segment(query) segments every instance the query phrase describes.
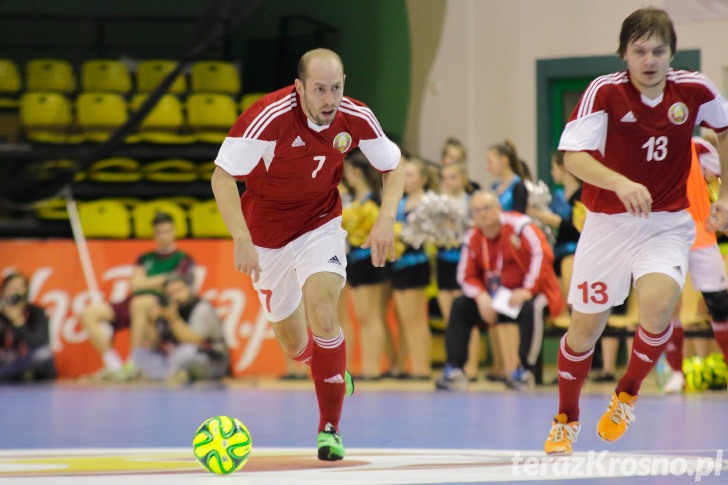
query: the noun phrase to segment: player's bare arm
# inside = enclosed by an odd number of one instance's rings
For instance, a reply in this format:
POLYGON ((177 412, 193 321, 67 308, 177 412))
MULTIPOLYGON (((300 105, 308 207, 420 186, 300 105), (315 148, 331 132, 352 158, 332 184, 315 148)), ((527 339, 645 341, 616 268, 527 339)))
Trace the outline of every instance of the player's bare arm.
POLYGON ((142 266, 136 266, 132 275, 130 282, 131 290, 135 292, 142 290, 161 290, 162 287, 168 275, 166 273, 152 276, 147 276, 145 270, 142 266))
POLYGON ((649 190, 643 185, 633 181, 615 171, 610 169, 586 152, 565 152, 564 161, 567 168, 573 175, 585 182, 603 189, 614 191, 629 213, 636 216, 648 216, 651 210, 652 200, 649 190))
POLYGON ((383 174, 382 202, 378 216, 363 247, 371 247, 372 263, 374 267, 383 267, 387 260, 388 255, 391 255, 389 260, 394 261, 394 225, 397 209, 403 194, 404 186, 404 169, 401 161, 395 169, 383 174))
POLYGON ((711 208, 711 213, 708 228, 712 230, 724 230, 728 229, 728 184, 724 183, 728 180, 728 129, 717 134, 718 142, 717 150, 719 154, 721 169, 721 187, 718 199, 713 204, 711 208))
POLYGON ((232 237, 234 244, 234 266, 236 270, 249 275, 257 282, 261 270, 257 252, 253 244, 252 239, 242 212, 237 184, 235 178, 218 166, 214 171, 211 181, 212 189, 223 220, 232 237))

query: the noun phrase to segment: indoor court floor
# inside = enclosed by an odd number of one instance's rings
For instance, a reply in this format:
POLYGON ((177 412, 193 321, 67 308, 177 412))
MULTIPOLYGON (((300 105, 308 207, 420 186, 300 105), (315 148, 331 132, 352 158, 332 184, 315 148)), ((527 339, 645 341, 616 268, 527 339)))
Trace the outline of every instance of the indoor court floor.
POLYGON ((335 464, 317 461, 315 449, 317 407, 311 383, 246 380, 223 384, 174 387, 159 385, 105 385, 71 382, 29 386, 0 386, 0 484, 179 484, 238 483, 246 485, 367 484, 387 485, 534 482, 570 479, 569 483, 689 483, 693 482, 728 483, 728 454, 723 449, 728 443, 728 392, 714 392, 662 397, 653 390, 644 392, 636 408, 637 420, 622 440, 611 445, 603 442, 596 436, 596 422, 608 404, 610 388, 587 385, 582 401, 582 428, 573 457, 546 459, 541 450, 558 403, 555 386, 524 392, 502 391, 490 384, 478 384, 466 393, 434 392, 432 383, 387 381, 360 384, 354 396, 346 400, 341 429, 348 458, 335 464), (192 457, 191 444, 194 431, 208 416, 231 415, 245 423, 253 438, 253 452, 246 466, 236 473, 222 478, 203 471, 192 457))

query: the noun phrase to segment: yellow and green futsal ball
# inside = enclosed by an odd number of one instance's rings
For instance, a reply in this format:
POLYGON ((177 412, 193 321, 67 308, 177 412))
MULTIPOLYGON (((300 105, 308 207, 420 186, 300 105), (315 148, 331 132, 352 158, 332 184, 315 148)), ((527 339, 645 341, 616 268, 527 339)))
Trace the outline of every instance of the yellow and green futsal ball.
POLYGON ((252 447, 252 441, 250 433, 243 423, 237 419, 227 416, 215 416, 204 421, 196 431, 193 441, 193 450, 195 457, 202 467, 209 472, 221 475, 229 474, 241 469, 249 459, 252 447))
POLYGON ((725 389, 728 382, 728 368, 722 354, 720 353, 714 353, 702 359, 696 356, 684 359, 683 364, 683 371, 686 383, 686 390, 695 392, 710 389, 725 389))

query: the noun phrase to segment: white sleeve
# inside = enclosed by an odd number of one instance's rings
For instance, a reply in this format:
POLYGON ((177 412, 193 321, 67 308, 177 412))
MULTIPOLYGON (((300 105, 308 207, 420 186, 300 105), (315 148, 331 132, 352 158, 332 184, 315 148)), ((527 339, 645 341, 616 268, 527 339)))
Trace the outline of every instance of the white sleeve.
POLYGON ((381 137, 369 140, 360 140, 359 147, 372 166, 381 172, 389 171, 394 169, 398 166, 401 155, 399 147, 386 137, 381 137))
POLYGON ((704 172, 714 175, 719 176, 721 175, 721 169, 719 155, 716 149, 710 143, 699 137, 693 137, 693 144, 699 145, 705 149, 702 153, 698 153, 698 160, 704 172))
POLYGON ((573 120, 567 124, 561 137, 558 149, 564 151, 575 151, 598 150, 603 156, 605 149, 608 121, 608 114, 604 111, 598 111, 573 120))
POLYGON ((705 125, 718 131, 721 131, 728 126, 728 100, 721 95, 718 95, 717 97, 710 101, 701 105, 699 109, 696 121, 696 125, 705 125))
POLYGON ((215 163, 231 175, 236 176, 244 176, 250 173, 262 158, 268 166, 274 155, 275 145, 275 141, 268 141, 236 137, 226 137, 218 153, 215 163))

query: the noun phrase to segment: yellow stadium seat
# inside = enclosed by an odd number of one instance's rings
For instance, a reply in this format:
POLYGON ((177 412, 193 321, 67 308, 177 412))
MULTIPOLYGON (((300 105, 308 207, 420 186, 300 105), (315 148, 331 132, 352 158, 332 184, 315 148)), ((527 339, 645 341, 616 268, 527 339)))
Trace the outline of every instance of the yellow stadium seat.
POLYGON ((21 79, 17 65, 14 60, 6 59, 0 59, 0 108, 17 108, 19 105, 17 96, 21 88, 21 79))
POLYGON ((190 217, 191 233, 192 237, 204 238, 211 237, 229 237, 229 233, 220 214, 215 199, 198 202, 190 208, 190 217))
POLYGON ((222 143, 231 127, 237 119, 238 115, 234 100, 230 96, 222 94, 194 94, 189 96, 187 101, 188 123, 198 141, 209 143, 222 143))
MULTIPOLYGON (((173 71, 177 65, 177 61, 161 60, 147 60, 139 63, 136 73, 137 77, 137 90, 141 93, 146 93, 154 90, 169 72, 173 71)), ((180 74, 175 80, 169 89, 167 93, 178 94, 184 94, 187 90, 187 84, 184 75, 180 74)))
POLYGON ((139 161, 134 159, 122 157, 112 157, 96 161, 89 167, 87 176, 89 180, 98 182, 121 183, 129 183, 141 180, 141 165, 139 161))
POLYGON ((69 216, 68 215, 66 200, 63 198, 56 198, 40 202, 34 206, 36 218, 48 220, 68 220, 69 216))
POLYGON ((198 179, 205 181, 210 181, 216 166, 214 162, 205 162, 197 165, 198 179))
MULTIPOLYGON (((563 298, 567 297, 573 273, 573 267, 574 255, 566 255, 561 261, 561 276, 560 280, 563 298)), ((568 308, 565 308, 560 315, 551 318, 553 325, 558 328, 568 328, 570 323, 570 312, 568 308)))
POLYGON ((26 91, 30 92, 37 91, 50 91, 66 93, 72 93, 76 91, 76 82, 72 66, 68 61, 55 59, 37 59, 28 62, 26 66, 26 91))
POLYGON ((83 63, 81 67, 81 82, 83 90, 89 92, 111 92, 125 94, 131 90, 131 78, 128 68, 122 61, 116 60, 88 60, 83 63))
POLYGON ((72 124, 73 120, 71 103, 62 93, 45 92, 25 93, 21 98, 20 115, 21 125, 25 132, 27 140, 44 143, 74 143, 80 141, 79 137, 72 134, 72 124))
POLYGON ((268 93, 259 92, 255 92, 246 94, 241 98, 240 105, 240 111, 243 112, 249 108, 254 102, 263 97, 268 93))
POLYGON ((182 195, 178 195, 174 196, 166 197, 165 199, 178 205, 182 208, 189 213, 190 208, 200 202, 196 197, 182 195))
POLYGON ((607 325, 611 327, 633 329, 639 324, 639 306, 637 293, 633 285, 626 300, 626 311, 624 315, 615 315, 613 314, 608 317, 607 325))
MULTIPOLYGON (((139 133, 137 137, 140 141, 151 143, 169 144, 186 143, 190 143, 194 141, 194 136, 181 134, 180 132, 184 125, 184 118, 182 105, 178 98, 173 95, 165 94, 160 98, 155 106, 142 122, 139 128, 139 133)), ((148 96, 143 94, 138 94, 133 97, 131 103, 131 110, 135 111, 139 109, 148 96)))
POLYGON ((85 140, 91 142, 104 142, 122 125, 127 121, 128 115, 127 104, 125 100, 120 94, 95 92, 96 93, 82 93, 76 100, 77 121, 85 140))
POLYGON ((142 175, 144 179, 156 182, 191 182, 197 179, 196 164, 190 160, 176 159, 169 159, 146 163, 142 169, 142 175))
POLYGON ((215 61, 199 61, 194 63, 191 69, 191 89, 193 93, 218 93, 236 96, 240 93, 240 78, 237 70, 234 64, 229 62, 215 61))
POLYGON ((153 226, 152 222, 155 216, 159 212, 163 212, 169 214, 172 218, 175 224, 176 234, 178 238, 186 237, 188 231, 187 216, 184 210, 177 204, 169 200, 160 199, 139 203, 133 210, 133 225, 136 238, 153 238, 153 226))
POLYGON ((84 233, 87 237, 98 238, 128 238, 131 234, 131 225, 129 212, 124 203, 119 200, 111 199, 101 199, 91 202, 83 202, 79 204, 79 214, 84 233))
POLYGON ((710 322, 711 318, 704 305, 700 305, 703 299, 702 293, 695 288, 692 283, 691 274, 687 274, 681 297, 680 318, 682 325, 688 327, 710 322))

